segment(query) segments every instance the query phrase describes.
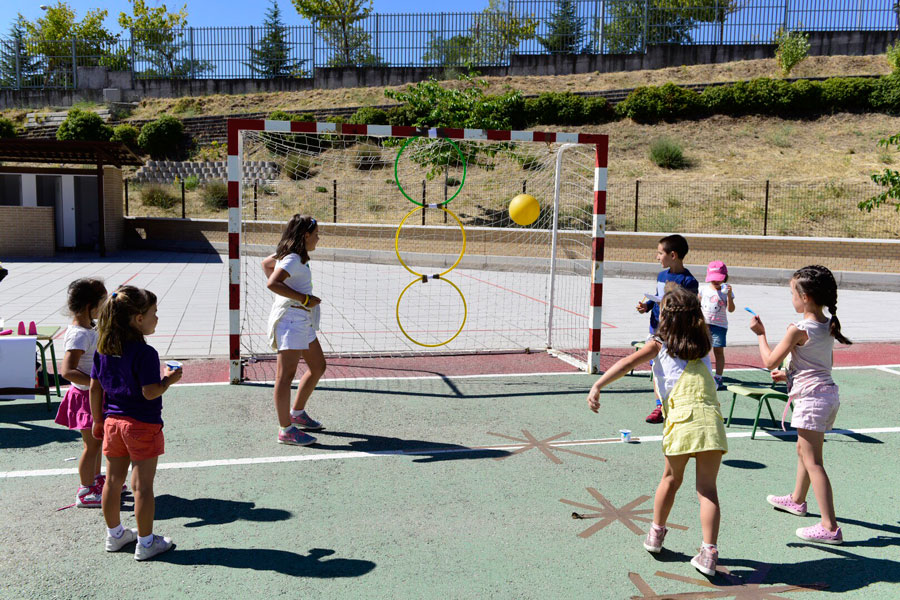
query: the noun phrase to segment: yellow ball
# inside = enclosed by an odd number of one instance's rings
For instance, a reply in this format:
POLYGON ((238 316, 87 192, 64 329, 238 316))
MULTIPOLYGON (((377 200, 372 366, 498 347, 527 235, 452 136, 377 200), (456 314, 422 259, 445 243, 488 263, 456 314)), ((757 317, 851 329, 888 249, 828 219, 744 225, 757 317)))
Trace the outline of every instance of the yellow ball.
POLYGON ((519 225, 526 226, 532 224, 540 216, 540 207, 539 203, 533 196, 526 194, 519 194, 511 200, 509 207, 509 213, 512 220, 519 225))

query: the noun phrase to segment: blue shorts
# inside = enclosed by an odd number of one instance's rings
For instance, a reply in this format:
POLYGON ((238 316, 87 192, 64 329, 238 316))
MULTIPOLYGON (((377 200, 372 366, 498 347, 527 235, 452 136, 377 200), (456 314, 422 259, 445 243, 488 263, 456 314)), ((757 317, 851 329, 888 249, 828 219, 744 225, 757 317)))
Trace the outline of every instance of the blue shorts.
POLYGON ((714 325, 709 325, 712 341, 712 345, 714 348, 719 347, 726 347, 727 327, 723 327, 714 325))

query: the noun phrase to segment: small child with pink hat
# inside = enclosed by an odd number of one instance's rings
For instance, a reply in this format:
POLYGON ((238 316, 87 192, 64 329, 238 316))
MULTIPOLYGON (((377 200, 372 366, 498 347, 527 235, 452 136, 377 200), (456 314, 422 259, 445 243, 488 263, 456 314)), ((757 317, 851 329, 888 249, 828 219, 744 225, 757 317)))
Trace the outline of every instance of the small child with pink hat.
POLYGON ((721 261, 713 261, 708 264, 706 279, 707 285, 701 286, 699 292, 702 313, 707 322, 712 338, 713 353, 715 358, 715 379, 719 389, 723 389, 723 374, 725 363, 724 349, 726 345, 727 330, 728 326, 727 312, 733 312, 735 307, 732 287, 726 283, 728 279, 728 271, 726 265, 721 261))

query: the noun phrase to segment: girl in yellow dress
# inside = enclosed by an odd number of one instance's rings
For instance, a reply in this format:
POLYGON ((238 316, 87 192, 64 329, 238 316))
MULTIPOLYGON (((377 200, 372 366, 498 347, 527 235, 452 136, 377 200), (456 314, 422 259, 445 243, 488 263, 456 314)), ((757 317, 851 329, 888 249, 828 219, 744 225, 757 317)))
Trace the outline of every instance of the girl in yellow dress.
POLYGON ((662 445, 665 463, 663 475, 655 494, 653 522, 644 542, 645 549, 653 553, 660 553, 667 530, 665 525, 690 457, 696 458, 696 487, 700 503, 700 512, 703 540, 700 551, 690 563, 701 572, 710 576, 715 575, 718 556, 717 541, 720 517, 716 480, 723 454, 727 452, 727 439, 708 354, 711 349, 711 336, 702 313, 698 296, 672 283, 667 288, 661 304, 660 324, 656 333, 640 351, 620 360, 593 385, 587 399, 590 409, 596 413, 600 405, 600 390, 638 366, 653 359, 654 381, 663 404, 665 419, 662 445))

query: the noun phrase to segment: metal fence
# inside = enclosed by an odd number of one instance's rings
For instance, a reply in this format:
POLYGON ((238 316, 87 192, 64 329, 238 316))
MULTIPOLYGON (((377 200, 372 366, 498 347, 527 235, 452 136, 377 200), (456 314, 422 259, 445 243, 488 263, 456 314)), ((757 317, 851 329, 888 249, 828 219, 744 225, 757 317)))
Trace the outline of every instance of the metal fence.
POLYGON ((310 77, 317 66, 468 67, 508 65, 512 54, 594 53, 615 54, 644 52, 649 44, 670 43, 690 45, 721 44, 770 44, 779 30, 822 31, 900 31, 899 7, 884 0, 761 0, 707 0, 707 5, 683 7, 659 0, 510 0, 504 10, 460 13, 376 14, 351 22, 323 19, 306 26, 264 27, 198 27, 164 30, 131 29, 115 40, 40 40, 0 37, 0 88, 76 88, 78 67, 105 67, 132 72, 134 78, 224 79, 241 78, 310 77))
POLYGON ((858 203, 879 193, 882 189, 872 183, 848 182, 807 183, 739 180, 707 182, 638 181, 611 183, 608 189, 608 230, 616 231, 670 232, 856 238, 880 238, 897 239, 900 235, 900 212, 889 206, 883 206, 870 213, 857 209, 858 203))

